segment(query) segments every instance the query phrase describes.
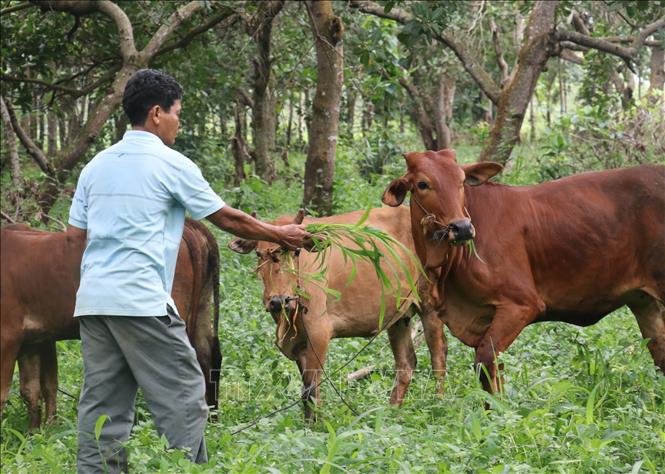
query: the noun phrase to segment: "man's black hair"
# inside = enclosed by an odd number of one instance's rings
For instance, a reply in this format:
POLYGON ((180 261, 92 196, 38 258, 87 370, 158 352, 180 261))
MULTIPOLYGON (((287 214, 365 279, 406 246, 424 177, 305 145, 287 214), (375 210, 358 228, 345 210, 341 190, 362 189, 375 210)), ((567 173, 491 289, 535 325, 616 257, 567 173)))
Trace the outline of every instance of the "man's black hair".
POLYGON ((123 108, 130 121, 131 125, 143 125, 147 118, 149 110, 154 106, 158 105, 168 112, 175 101, 182 98, 183 90, 179 83, 171 76, 161 71, 153 69, 143 69, 136 72, 128 81, 125 88, 123 98, 123 108))

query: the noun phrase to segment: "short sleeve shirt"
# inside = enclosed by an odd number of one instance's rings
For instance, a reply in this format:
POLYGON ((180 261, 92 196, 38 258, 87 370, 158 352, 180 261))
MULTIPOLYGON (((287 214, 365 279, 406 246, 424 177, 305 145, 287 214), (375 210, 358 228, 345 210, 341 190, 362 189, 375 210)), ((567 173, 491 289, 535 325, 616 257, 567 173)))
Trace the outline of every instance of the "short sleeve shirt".
POLYGON ((87 231, 87 245, 82 259, 80 286, 77 293, 75 315, 159 316, 166 314, 166 304, 175 309, 171 294, 176 262, 183 231, 186 210, 195 219, 201 219, 224 207, 224 201, 213 191, 195 163, 180 153, 168 147, 154 134, 142 131, 127 131, 121 141, 95 156, 81 172, 70 211, 69 224, 87 231))

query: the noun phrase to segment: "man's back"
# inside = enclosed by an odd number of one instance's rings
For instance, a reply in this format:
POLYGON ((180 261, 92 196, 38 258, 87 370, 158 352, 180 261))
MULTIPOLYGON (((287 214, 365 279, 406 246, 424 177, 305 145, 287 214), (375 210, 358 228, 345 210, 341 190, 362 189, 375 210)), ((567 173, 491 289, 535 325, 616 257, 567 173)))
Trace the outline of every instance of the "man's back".
POLYGON ((195 218, 200 218, 222 208, 223 202, 211 190, 195 165, 187 158, 164 145, 157 135, 141 131, 128 131, 120 142, 97 155, 81 173, 70 217, 71 223, 87 229, 88 244, 81 267, 81 284, 77 297, 76 316, 90 314, 106 315, 151 316, 165 313, 166 303, 175 308, 170 296, 178 249, 184 225, 185 204, 195 218))

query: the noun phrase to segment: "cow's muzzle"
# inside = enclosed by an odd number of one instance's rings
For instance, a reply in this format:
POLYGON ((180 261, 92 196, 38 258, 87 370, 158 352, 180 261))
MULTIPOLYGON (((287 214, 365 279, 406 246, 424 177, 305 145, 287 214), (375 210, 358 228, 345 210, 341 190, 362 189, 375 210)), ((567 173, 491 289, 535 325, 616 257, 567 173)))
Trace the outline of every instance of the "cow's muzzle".
POLYGON ((271 297, 269 301, 267 306, 267 310, 272 314, 280 314, 283 310, 290 312, 296 309, 298 297, 291 297, 284 295, 277 295, 271 297))
POLYGON ((447 238, 450 243, 455 244, 462 243, 466 241, 471 240, 475 237, 475 229, 470 219, 466 218, 448 224, 447 229, 447 238))

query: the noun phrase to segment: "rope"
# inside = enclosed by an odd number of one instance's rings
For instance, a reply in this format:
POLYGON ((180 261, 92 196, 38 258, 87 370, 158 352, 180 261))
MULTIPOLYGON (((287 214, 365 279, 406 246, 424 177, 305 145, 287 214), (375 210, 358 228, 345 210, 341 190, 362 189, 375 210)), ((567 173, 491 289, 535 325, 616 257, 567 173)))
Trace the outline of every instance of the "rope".
MULTIPOLYGON (((324 380, 327 380, 340 399, 351 411, 356 416, 360 415, 345 399, 334 383, 330 379, 319 356, 310 340, 306 326, 306 322, 303 315, 303 330, 308 344, 315 356, 318 362, 324 377, 324 380)), ((297 281, 296 279, 297 289, 297 294, 301 294, 302 288, 302 283, 300 269, 300 249, 298 249, 294 252, 295 256, 297 281)), ((294 328, 295 326, 296 317, 300 303, 298 299, 296 308, 296 312, 294 315, 294 328)), ((313 389, 310 386, 304 394, 309 398, 313 389)), ((321 385, 319 383, 313 388, 317 388, 321 385)))

